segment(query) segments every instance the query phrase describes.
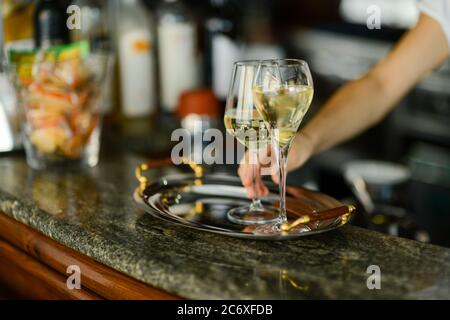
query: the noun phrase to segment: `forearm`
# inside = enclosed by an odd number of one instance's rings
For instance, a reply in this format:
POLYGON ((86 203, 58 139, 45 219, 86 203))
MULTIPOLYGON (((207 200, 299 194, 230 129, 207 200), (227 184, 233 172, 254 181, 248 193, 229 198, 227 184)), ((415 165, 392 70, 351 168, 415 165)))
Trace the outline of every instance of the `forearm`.
POLYGON ((302 131, 305 136, 310 139, 313 147, 313 153, 319 153, 357 135, 378 122, 391 110, 396 101, 384 87, 382 80, 377 78, 375 74, 369 73, 361 79, 351 82, 340 89, 326 104, 323 108, 309 123, 302 131))
POLYGON ((337 144, 355 136, 380 121, 414 85, 435 68, 439 66, 449 56, 449 48, 445 34, 437 22, 426 15, 422 15, 416 27, 407 33, 393 51, 382 61, 378 64, 365 76, 344 86, 335 94, 318 114, 305 128, 302 132, 306 138, 310 140, 313 154, 323 151, 337 144))

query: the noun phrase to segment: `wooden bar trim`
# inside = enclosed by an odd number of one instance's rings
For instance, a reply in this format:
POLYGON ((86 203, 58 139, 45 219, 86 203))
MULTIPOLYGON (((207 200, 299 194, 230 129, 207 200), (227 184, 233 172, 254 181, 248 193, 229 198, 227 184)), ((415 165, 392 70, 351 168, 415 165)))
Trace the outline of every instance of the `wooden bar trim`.
POLYGON ((83 289, 77 290, 78 289, 70 290, 66 284, 66 278, 26 254, 5 241, 0 240, 0 282, 6 285, 9 289, 22 298, 58 300, 98 300, 102 297, 83 289))
POLYGON ((67 277, 66 271, 68 266, 73 265, 79 266, 81 270, 82 287, 86 287, 93 292, 106 299, 117 300, 145 300, 149 299, 162 300, 182 299, 176 295, 171 294, 143 283, 119 272, 69 248, 64 246, 27 226, 9 217, 4 214, 0 213, 0 237, 11 244, 57 272, 62 276, 67 277))

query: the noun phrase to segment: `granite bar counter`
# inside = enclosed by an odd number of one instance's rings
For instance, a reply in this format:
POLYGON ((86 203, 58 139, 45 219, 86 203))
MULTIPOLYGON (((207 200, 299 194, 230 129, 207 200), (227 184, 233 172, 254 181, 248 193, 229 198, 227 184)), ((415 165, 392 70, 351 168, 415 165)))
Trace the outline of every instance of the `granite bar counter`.
POLYGON ((39 172, 28 169, 23 156, 0 156, 0 215, 5 215, 54 240, 58 243, 141 282, 181 297, 191 299, 332 299, 336 298, 387 299, 450 299, 450 249, 392 237, 352 226, 347 226, 331 232, 295 240, 271 242, 242 240, 178 227, 156 219, 141 209, 133 200, 133 192, 136 187, 134 168, 145 159, 130 155, 109 159, 103 158, 98 168, 82 172, 45 171, 39 172), (372 265, 380 266, 381 273, 381 290, 369 290, 367 286, 367 268, 372 265))

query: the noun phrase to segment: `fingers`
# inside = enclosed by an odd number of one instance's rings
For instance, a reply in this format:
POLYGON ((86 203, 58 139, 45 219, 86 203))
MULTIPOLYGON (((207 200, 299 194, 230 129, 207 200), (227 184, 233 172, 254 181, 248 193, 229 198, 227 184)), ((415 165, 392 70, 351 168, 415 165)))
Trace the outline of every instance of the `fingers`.
POLYGON ((248 160, 248 154, 247 152, 241 161, 238 171, 238 174, 241 179, 242 182, 245 187, 250 186, 251 186, 252 182, 252 169, 250 164, 248 160))
POLYGON ((254 190, 255 192, 256 190, 257 194, 253 194, 253 197, 258 196, 256 197, 260 197, 268 195, 269 191, 267 187, 265 185, 262 179, 261 174, 261 168, 258 164, 255 177, 255 183, 254 190))
POLYGON ((241 161, 238 172, 238 174, 247 192, 247 197, 252 197, 254 192, 253 191, 253 176, 252 178, 253 171, 249 162, 247 154, 246 154, 241 161))
POLYGON ((263 197, 269 194, 269 190, 268 189, 265 185, 261 178, 261 176, 258 176, 255 180, 255 184, 251 183, 250 185, 246 186, 245 186, 247 193, 247 198, 263 197))
POLYGON ((258 197, 267 195, 269 192, 268 188, 263 183, 261 176, 261 166, 255 159, 251 159, 254 161, 250 161, 251 156, 247 153, 241 161, 239 169, 238 174, 241 179, 242 183, 245 188, 247 192, 247 196, 250 198, 258 197))
POLYGON ((272 157, 273 165, 271 167, 271 177, 274 182, 278 184, 279 182, 279 167, 277 162, 275 158, 276 157, 272 157))
POLYGON ((266 185, 262 182, 261 184, 260 191, 260 197, 264 197, 268 195, 269 195, 269 190, 266 185))
MULTIPOLYGON (((270 145, 267 148, 260 151, 256 160, 252 156, 248 151, 243 159, 242 159, 238 173, 241 178, 243 184, 247 191, 249 197, 266 195, 270 192, 261 179, 261 175, 270 175, 273 181, 278 184, 279 182, 279 169, 276 154, 272 149, 270 145), (253 188, 253 168, 252 163, 258 163, 258 173, 255 182, 256 186, 253 188)), ((312 139, 308 136, 304 134, 298 134, 295 139, 292 149, 289 155, 288 165, 287 169, 290 171, 296 169, 305 163, 314 153, 314 145, 312 139)))
POLYGON ((271 176, 272 179, 274 183, 279 184, 279 174, 277 173, 273 173, 271 176))
POLYGON ((257 161, 260 165, 261 166, 261 170, 260 174, 264 176, 264 175, 268 175, 272 174, 270 169, 273 163, 274 163, 272 157, 271 146, 267 146, 267 148, 262 150, 259 152, 257 161))
POLYGON ((250 198, 264 196, 268 194, 268 189, 264 184, 261 177, 260 172, 260 166, 258 165, 241 164, 238 173, 247 192, 247 196, 250 198), (254 170, 255 165, 256 167, 255 174, 256 172, 255 178, 253 178, 254 170))

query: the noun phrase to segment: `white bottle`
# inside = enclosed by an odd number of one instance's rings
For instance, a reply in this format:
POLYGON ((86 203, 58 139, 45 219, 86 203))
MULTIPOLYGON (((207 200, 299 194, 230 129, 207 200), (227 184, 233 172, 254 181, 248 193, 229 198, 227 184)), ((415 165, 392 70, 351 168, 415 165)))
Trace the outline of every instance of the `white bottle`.
POLYGON ((154 56, 154 39, 152 32, 151 16, 139 0, 123 0, 120 9, 118 20, 119 25, 118 44, 120 70, 121 103, 123 116, 131 118, 146 116, 152 114, 156 106, 156 96, 154 56))
POLYGON ((185 91, 196 88, 198 82, 198 64, 196 56, 196 51, 197 41, 195 24, 187 12, 187 10, 181 2, 176 0, 165 0, 158 12, 158 51, 161 94, 161 102, 163 110, 167 112, 174 112, 177 108, 179 96, 185 91))

